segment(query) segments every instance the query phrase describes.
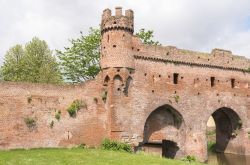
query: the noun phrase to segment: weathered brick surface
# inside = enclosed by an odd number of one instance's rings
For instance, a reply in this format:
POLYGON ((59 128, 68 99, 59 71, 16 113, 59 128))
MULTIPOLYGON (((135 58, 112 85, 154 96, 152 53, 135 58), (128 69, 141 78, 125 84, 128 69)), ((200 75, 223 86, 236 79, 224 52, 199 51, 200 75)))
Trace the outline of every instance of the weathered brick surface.
POLYGON ((116 15, 112 16, 111 12, 108 8, 103 12, 102 21, 101 70, 96 79, 79 85, 56 86, 52 85, 43 85, 24 83, 0 83, 0 149, 16 148, 72 146, 83 143, 90 145, 98 145, 105 136, 130 143, 137 149, 144 148, 146 152, 161 152, 162 141, 176 143, 178 149, 174 156, 178 158, 188 155, 194 155, 202 161, 207 160, 207 141, 206 136, 207 122, 211 114, 216 120, 218 149, 224 152, 250 155, 250 144, 248 136, 250 129, 250 105, 249 100, 250 92, 249 88, 250 76, 246 70, 250 65, 249 59, 233 55, 230 51, 215 49, 210 53, 203 53, 180 49, 170 46, 152 46, 142 44, 139 38, 133 35, 133 11, 127 10, 124 16, 120 8, 116 8, 116 15), (67 109, 76 98, 87 102, 87 108, 82 108, 75 118, 70 118, 67 109), (27 116, 36 117, 37 125, 35 129, 29 130, 24 121, 27 116), (60 121, 55 120, 55 110, 60 110, 62 113, 60 121), (49 125, 53 119, 55 124, 52 129, 49 125), (174 74, 178 74, 177 82, 174 82, 174 74), (211 77, 214 77, 214 86, 211 86, 211 77), (241 121, 243 127, 238 127, 241 121), (233 133, 238 133, 234 137, 233 133))

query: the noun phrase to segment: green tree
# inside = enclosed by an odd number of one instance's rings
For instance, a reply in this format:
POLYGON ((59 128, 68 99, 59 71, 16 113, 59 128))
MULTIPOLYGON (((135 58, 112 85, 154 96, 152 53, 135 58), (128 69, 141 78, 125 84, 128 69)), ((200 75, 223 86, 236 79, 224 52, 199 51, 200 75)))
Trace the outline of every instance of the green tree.
MULTIPOLYGON (((67 81, 75 83, 78 82, 82 82, 89 79, 93 78, 97 75, 100 70, 99 62, 100 54, 99 50, 101 38, 100 28, 90 28, 89 33, 85 36, 81 31, 80 35, 81 34, 79 38, 75 39, 71 39, 70 42, 71 46, 70 47, 66 47, 65 46, 64 51, 57 50, 57 53, 60 60, 60 64, 62 71, 63 74, 67 80, 67 81)), ((143 43, 148 44, 160 45, 158 41, 154 41, 152 40, 153 36, 153 31, 145 31, 144 29, 139 31, 136 35, 141 38, 143 43)))
POLYGON ((66 79, 71 82, 81 82, 95 77, 99 71, 100 70, 99 63, 99 58, 100 56, 99 49, 101 38, 100 30, 98 29, 90 28, 89 33, 88 35, 84 36, 82 32, 80 37, 76 39, 70 39, 71 47, 64 47, 65 51, 61 51, 57 50, 58 56, 59 57, 61 66, 62 72, 66 79))
POLYGON ((1 68, 1 78, 6 81, 22 81, 23 77, 24 55, 24 50, 22 46, 23 45, 16 45, 12 47, 7 51, 7 52, 4 59, 4 63, 2 67, 1 68))
POLYGON ((160 45, 161 44, 157 41, 154 41, 153 39, 154 35, 153 37, 153 31, 151 30, 147 30, 146 32, 146 30, 142 28, 143 29, 138 30, 140 31, 136 33, 136 37, 137 36, 141 39, 144 44, 156 45, 160 45))
POLYGON ((31 41, 26 44, 24 48, 20 45, 17 45, 9 49, 10 50, 6 53, 3 66, 1 67, 0 74, 5 81, 18 81, 40 83, 62 83, 62 78, 56 58, 52 55, 52 51, 49 48, 46 42, 35 37, 31 41))

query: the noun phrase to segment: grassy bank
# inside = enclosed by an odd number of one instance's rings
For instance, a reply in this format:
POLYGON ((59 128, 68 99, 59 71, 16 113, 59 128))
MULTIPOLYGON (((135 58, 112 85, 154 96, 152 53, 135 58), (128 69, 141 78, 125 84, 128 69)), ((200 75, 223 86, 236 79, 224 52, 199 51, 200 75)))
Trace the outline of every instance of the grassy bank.
POLYGON ((197 163, 190 163, 182 161, 174 160, 167 159, 149 155, 141 154, 132 154, 123 152, 113 151, 109 151, 97 149, 87 149, 75 148, 73 149, 40 149, 24 150, 20 150, 0 151, 0 165, 84 165, 125 165, 129 164, 130 165, 172 165, 186 165, 184 164, 193 165, 202 165, 197 163))

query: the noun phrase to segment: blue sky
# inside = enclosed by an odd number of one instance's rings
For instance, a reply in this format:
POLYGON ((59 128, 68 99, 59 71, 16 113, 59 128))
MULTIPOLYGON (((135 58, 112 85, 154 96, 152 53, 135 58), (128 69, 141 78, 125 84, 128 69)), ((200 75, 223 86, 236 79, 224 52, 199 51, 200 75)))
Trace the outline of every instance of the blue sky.
POLYGON ((135 26, 136 30, 143 28, 154 30, 155 35, 155 39, 160 41, 164 45, 173 45, 179 48, 190 49, 200 51, 210 52, 214 48, 221 48, 230 50, 235 54, 246 56, 250 58, 250 1, 248 0, 161 0, 154 1, 150 0, 94 0, 90 1, 82 0, 0 0, 0 18, 1 22, 0 31, 0 64, 3 60, 3 57, 6 51, 12 46, 16 44, 23 44, 29 41, 35 36, 47 41, 51 49, 61 49, 69 44, 68 39, 78 37, 81 30, 85 34, 91 26, 97 27, 100 22, 102 11, 106 8, 114 9, 117 6, 121 6, 125 9, 132 9, 135 13, 135 26))
POLYGON ((245 23, 245 25, 244 23, 246 30, 250 30, 250 15, 246 18, 245 23))

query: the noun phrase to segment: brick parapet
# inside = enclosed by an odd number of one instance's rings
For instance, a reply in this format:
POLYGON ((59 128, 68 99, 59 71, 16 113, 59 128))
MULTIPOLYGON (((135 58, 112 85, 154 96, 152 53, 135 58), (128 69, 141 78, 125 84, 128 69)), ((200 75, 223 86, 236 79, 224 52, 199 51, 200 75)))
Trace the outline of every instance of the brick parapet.
POLYGON ((173 46, 161 46, 147 45, 141 44, 137 46, 140 51, 133 53, 136 55, 143 56, 150 59, 154 59, 155 58, 170 61, 174 61, 182 63, 189 63, 206 66, 216 66, 222 68, 232 68, 246 70, 250 67, 250 60, 245 57, 234 55, 230 51, 219 49, 213 49, 211 53, 206 53, 188 50, 183 49, 179 49, 173 46))

